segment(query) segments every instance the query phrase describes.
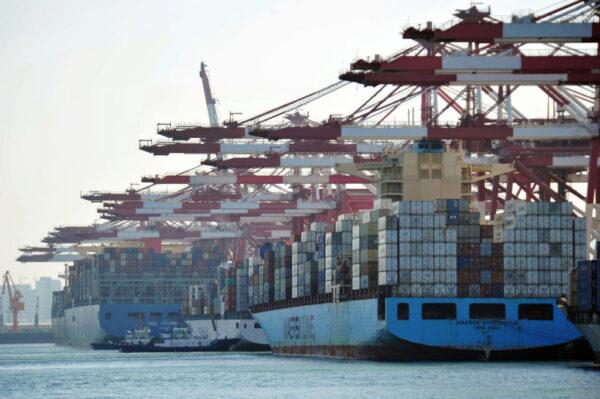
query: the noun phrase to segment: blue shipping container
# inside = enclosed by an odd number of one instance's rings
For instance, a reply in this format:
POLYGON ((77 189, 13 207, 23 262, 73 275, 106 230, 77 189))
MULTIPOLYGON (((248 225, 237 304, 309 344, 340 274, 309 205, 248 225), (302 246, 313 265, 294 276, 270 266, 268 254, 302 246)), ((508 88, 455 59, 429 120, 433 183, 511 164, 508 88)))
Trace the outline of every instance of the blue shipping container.
POLYGON ((596 264, 596 279, 595 283, 596 287, 596 309, 599 313, 600 311, 600 266, 599 268, 596 264))
POLYGON ((459 211, 459 200, 457 199, 448 199, 447 202, 447 209, 449 213, 458 213, 459 211))
POLYGON ((459 214, 457 213, 448 213, 447 216, 447 224, 450 225, 458 225, 459 223, 459 214))
POLYGON ((577 282, 577 304, 580 311, 592 311, 592 269, 596 261, 578 261, 577 264, 576 278, 577 282))

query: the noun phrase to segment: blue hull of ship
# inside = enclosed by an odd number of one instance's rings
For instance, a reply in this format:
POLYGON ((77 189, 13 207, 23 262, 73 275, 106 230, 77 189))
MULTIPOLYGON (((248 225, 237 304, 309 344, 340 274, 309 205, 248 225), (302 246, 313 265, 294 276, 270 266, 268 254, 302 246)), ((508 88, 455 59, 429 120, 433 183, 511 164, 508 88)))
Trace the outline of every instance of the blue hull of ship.
POLYGON ((152 335, 159 336, 162 328, 168 329, 176 323, 181 313, 181 305, 177 304, 94 304, 74 307, 66 309, 64 317, 57 317, 52 319, 55 342, 60 345, 79 346, 89 347, 93 343, 101 343, 109 341, 118 341, 126 335, 128 331, 133 331, 139 323, 143 323, 150 327, 152 335), (139 316, 143 313, 143 318, 133 316, 139 316))
POLYGON ((173 327, 181 316, 181 305, 175 304, 101 304, 98 316, 100 326, 108 337, 122 338, 126 335, 128 331, 133 331, 136 327, 136 325, 142 323, 150 327, 152 336, 160 336, 161 329, 173 327), (133 313, 143 314, 143 318, 137 319, 129 317, 133 313), (111 316, 107 317, 108 313, 111 316))
POLYGON ((385 318, 378 316, 378 299, 355 300, 337 303, 327 303, 271 310, 253 313, 263 329, 275 354, 387 360, 484 359, 522 359, 550 357, 566 344, 580 337, 580 333, 555 304, 556 299, 519 298, 385 298, 385 318), (473 320, 469 318, 469 307, 470 303, 501 303, 505 305, 506 313, 504 320, 473 320), (423 320, 421 316, 422 303, 449 303, 456 303, 456 320, 423 320), (523 303, 532 304, 549 304, 553 306, 553 320, 518 320, 518 305, 523 303), (398 320, 396 311, 398 303, 408 303, 410 316, 408 320, 398 320))

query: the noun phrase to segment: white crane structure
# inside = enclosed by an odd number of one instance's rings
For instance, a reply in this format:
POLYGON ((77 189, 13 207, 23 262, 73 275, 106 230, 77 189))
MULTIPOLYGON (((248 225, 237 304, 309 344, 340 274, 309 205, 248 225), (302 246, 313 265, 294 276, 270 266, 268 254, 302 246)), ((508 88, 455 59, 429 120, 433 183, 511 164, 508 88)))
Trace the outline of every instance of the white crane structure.
POLYGON ((201 62, 200 70, 199 74, 202 81, 203 87, 207 108, 209 118, 210 126, 213 127, 218 127, 219 125, 218 117, 216 109, 216 99, 212 95, 212 94, 208 77, 206 70, 206 64, 203 62, 201 62))

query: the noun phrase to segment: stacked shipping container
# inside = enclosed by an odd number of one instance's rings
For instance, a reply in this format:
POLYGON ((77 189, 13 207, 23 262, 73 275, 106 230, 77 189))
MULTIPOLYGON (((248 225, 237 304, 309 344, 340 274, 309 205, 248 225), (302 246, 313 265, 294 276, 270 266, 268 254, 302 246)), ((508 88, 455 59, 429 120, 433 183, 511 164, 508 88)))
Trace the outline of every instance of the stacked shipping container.
POLYGON ((231 314, 236 313, 237 309, 236 304, 237 300, 236 293, 236 265, 233 265, 227 269, 223 269, 222 291, 224 314, 231 314))
POLYGON ((352 289, 365 289, 378 287, 378 234, 379 218, 390 214, 389 209, 380 209, 363 213, 361 222, 353 226, 352 235, 352 289))
MULTIPOLYGON (((199 314, 206 312, 207 304, 213 305, 219 297, 208 285, 216 283, 218 265, 222 259, 222 254, 218 247, 204 246, 194 248, 185 252, 169 252, 157 253, 150 249, 113 247, 105 248, 102 252, 80 261, 76 261, 69 269, 68 286, 65 290, 65 303, 68 307, 94 303, 175 303, 186 304, 188 309, 196 305, 202 309, 191 310, 199 314), (190 297, 190 287, 197 287, 197 291, 209 297, 190 297)), ((218 307, 208 305, 208 311, 218 313, 218 307)))
POLYGON ((598 255, 600 255, 600 243, 597 243, 595 260, 579 260, 577 263, 577 267, 575 273, 575 282, 576 298, 574 303, 579 311, 586 312, 600 312, 600 267, 598 267, 598 255))
MULTIPOLYGON (((494 222, 482 222, 479 211, 472 211, 468 200, 444 199, 429 201, 403 201, 387 204, 390 209, 379 209, 361 214, 341 215, 335 225, 335 231, 325 234, 325 225, 318 223, 311 224, 311 230, 301 233, 301 240, 292 244, 291 269, 291 289, 293 298, 331 292, 332 286, 340 283, 336 271, 343 263, 352 264, 351 281, 353 290, 370 289, 378 286, 395 286, 396 295, 418 297, 556 297, 567 293, 568 274, 577 259, 585 259, 585 224, 583 219, 572 217, 572 205, 565 203, 507 201, 504 215, 500 213, 494 222)), ((275 300, 285 299, 286 295, 278 295, 275 300)))
POLYGON ((332 285, 343 283, 339 280, 338 271, 340 267, 346 269, 349 274, 352 263, 352 233, 353 219, 352 215, 340 215, 335 224, 335 231, 327 233, 325 237, 325 293, 332 293, 332 285))
POLYGON ((518 201, 507 201, 505 207, 503 233, 504 239, 504 289, 506 297, 555 297, 568 294, 568 275, 574 264, 574 259, 585 259, 585 225, 582 218, 572 218, 572 205, 568 203, 551 203, 547 202, 529 203, 518 201))
POLYGON ((235 271, 236 275, 236 312, 244 312, 248 311, 249 305, 249 279, 248 275, 249 265, 249 259, 245 258, 238 266, 235 271))
POLYGON ((435 201, 405 201, 392 204, 392 211, 398 218, 398 289, 399 295, 408 296, 436 296, 440 297, 457 296, 457 244, 459 230, 463 231, 465 236, 469 236, 468 219, 463 216, 468 214, 468 202, 459 200, 439 200, 435 201))
POLYGON ((315 295, 319 293, 319 259, 323 259, 322 266, 323 270, 322 279, 323 292, 325 287, 325 224, 321 223, 311 223, 312 230, 302 232, 300 241, 292 244, 292 298, 315 295))
POLYGON ((277 301, 283 300, 291 298, 292 288, 292 260, 291 247, 281 240, 274 247, 274 259, 275 263, 274 280, 274 300, 277 301))
POLYGON ((260 299, 259 298, 259 303, 268 303, 274 301, 274 277, 275 259, 275 255, 271 248, 263 253, 261 266, 259 268, 260 278, 262 289, 262 295, 260 299))
POLYGON ((261 257, 256 256, 248 258, 248 277, 249 281, 248 286, 248 299, 251 305, 253 305, 261 303, 261 295, 262 288, 260 288, 259 268, 261 263, 261 257))

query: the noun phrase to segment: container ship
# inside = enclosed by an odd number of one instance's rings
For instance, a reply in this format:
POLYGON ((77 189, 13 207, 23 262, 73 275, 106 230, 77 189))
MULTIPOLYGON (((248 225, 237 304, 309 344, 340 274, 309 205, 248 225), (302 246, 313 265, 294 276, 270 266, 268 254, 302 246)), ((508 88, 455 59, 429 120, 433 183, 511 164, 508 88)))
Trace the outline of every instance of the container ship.
MULTIPOLYGON (((283 268, 271 267, 273 255, 266 252, 259 270, 259 295, 253 297, 253 315, 263 328, 275 354, 386 360, 483 359, 519 359, 552 357, 581 334, 569 320, 559 298, 567 297, 569 273, 576 259, 585 258, 585 219, 573 217, 570 203, 506 201, 504 213, 488 224, 470 202, 470 172, 461 152, 444 149, 442 143, 420 142, 413 148, 385 158, 379 167, 380 175, 378 209, 367 212, 340 216, 334 226, 314 222, 291 246, 292 258, 283 268), (274 287, 285 287, 289 297, 272 295, 266 278, 261 291, 260 280, 263 275, 274 276, 274 287)), ((275 254, 283 250, 283 245, 275 248, 275 254)))
MULTIPOLYGON (((67 283, 62 291, 53 292, 52 325, 56 344, 79 346, 118 344, 129 331, 133 331, 140 325, 148 326, 152 336, 157 337, 170 330, 185 319, 196 334, 204 337, 211 342, 211 347, 221 350, 228 350, 236 343, 241 350, 246 348, 240 341, 243 323, 254 325, 247 312, 235 312, 235 297, 221 297, 221 292, 230 293, 236 282, 230 278, 231 273, 221 267, 222 253, 220 247, 210 244, 198 244, 189 251, 177 252, 156 252, 152 249, 107 247, 102 252, 75 262, 67 271, 67 283), (223 306, 228 312, 221 312, 223 306)), ((239 304, 246 310, 247 305, 239 304)))

